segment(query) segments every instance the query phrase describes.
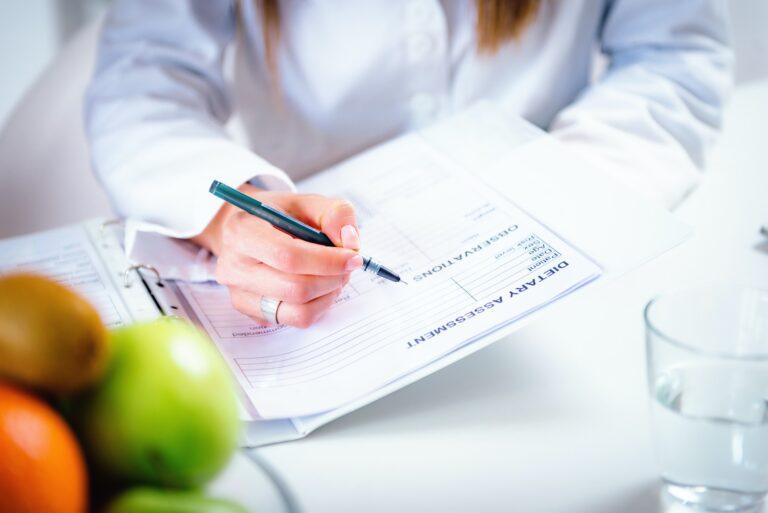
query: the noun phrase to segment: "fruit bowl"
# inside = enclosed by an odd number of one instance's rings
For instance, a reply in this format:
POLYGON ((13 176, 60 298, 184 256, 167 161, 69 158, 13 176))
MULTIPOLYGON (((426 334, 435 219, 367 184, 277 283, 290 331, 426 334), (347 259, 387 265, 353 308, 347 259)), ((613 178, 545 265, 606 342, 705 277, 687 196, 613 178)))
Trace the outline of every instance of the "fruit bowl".
POLYGON ((293 493, 287 486, 284 480, 267 461, 262 458, 256 449, 242 449, 237 451, 228 465, 207 487, 208 495, 228 499, 241 505, 246 509, 255 513, 265 512, 286 513, 300 513, 300 509, 293 493))

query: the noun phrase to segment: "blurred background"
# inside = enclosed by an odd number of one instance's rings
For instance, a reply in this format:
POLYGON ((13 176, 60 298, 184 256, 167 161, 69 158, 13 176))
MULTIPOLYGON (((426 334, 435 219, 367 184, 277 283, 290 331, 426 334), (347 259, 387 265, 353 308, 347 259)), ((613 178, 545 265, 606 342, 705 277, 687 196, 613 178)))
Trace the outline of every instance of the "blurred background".
MULTIPOLYGON (((4 124, 23 95, 68 40, 83 26, 103 12, 109 6, 109 0, 26 0, 0 2, 0 48, 5 49, 0 55, 0 69, 4 78, 0 83, 0 127, 4 124)), ((768 0, 730 0, 728 4, 732 15, 734 46, 737 57, 736 78, 738 83, 768 77, 768 0)))
POLYGON ((26 0, 22 2, 0 2, 0 46, 3 50, 0 54, 0 69, 4 78, 0 83, 0 126, 4 125, 14 108, 29 88, 66 43, 78 30, 106 10, 110 0, 26 0))

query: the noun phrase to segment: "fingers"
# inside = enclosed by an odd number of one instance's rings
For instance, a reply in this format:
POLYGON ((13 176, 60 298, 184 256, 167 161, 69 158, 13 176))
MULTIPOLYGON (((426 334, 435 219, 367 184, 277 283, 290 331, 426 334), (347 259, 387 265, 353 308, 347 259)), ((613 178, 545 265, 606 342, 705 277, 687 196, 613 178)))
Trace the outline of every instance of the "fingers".
POLYGON ((331 306, 349 280, 349 273, 363 266, 363 258, 357 254, 360 244, 353 206, 348 202, 315 195, 303 195, 262 191, 257 191, 253 194, 267 204, 284 211, 323 231, 337 247, 328 247, 303 241, 279 230, 259 218, 243 212, 230 213, 224 220, 220 229, 217 274, 219 282, 228 286, 232 302, 235 308, 262 323, 268 323, 261 311, 261 298, 268 297, 281 301, 277 315, 279 323, 303 328, 312 324, 331 306))
POLYGON ((262 220, 244 213, 238 217, 230 229, 225 231, 226 237, 224 243, 226 250, 221 254, 232 253, 244 255, 258 260, 274 268, 289 274, 327 275, 342 275, 362 267, 362 258, 354 251, 348 249, 328 247, 303 241, 278 230, 262 220))
POLYGON ((248 292, 262 295, 290 303, 303 304, 341 288, 349 281, 349 274, 326 276, 291 274, 275 269, 247 257, 229 256, 222 256, 217 267, 217 279, 221 284, 242 289, 248 292))
MULTIPOLYGON (((280 303, 276 316, 279 324, 293 326, 299 328, 306 328, 310 326, 320 318, 332 305, 341 292, 340 288, 303 304, 295 304, 287 302, 280 303)), ((263 315, 260 304, 262 296, 240 289, 230 289, 231 302, 237 310, 253 318, 261 324, 271 324, 263 315)))
POLYGON ((331 239, 336 246, 348 248, 357 251, 360 245, 354 208, 352 204, 345 200, 316 195, 297 195, 291 207, 295 214, 310 224, 317 227, 331 239))

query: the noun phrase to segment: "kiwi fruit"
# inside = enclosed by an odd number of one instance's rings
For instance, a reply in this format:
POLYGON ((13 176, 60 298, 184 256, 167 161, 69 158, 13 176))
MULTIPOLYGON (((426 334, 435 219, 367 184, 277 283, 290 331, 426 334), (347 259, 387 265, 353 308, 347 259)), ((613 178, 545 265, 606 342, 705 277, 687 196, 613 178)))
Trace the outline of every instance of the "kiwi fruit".
POLYGON ((34 274, 20 273, 0 276, 0 378, 6 378, 31 388, 55 394, 66 394, 81 390, 96 382, 105 370, 109 359, 110 349, 108 333, 98 313, 90 303, 74 291, 48 278, 34 274))

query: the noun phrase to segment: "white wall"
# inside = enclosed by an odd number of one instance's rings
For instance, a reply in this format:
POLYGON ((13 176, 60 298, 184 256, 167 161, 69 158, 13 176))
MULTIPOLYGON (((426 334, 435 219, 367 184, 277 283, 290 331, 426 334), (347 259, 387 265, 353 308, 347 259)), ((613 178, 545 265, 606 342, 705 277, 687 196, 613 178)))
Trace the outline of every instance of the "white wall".
POLYGON ((0 125, 4 122, 25 91, 58 51, 59 46, 56 19, 55 0, 25 0, 0 2, 0 58, 0 97, 0 125))
POLYGON ((736 56, 736 82, 743 82, 768 77, 768 0, 729 0, 732 22, 733 46, 736 56))
POLYGON ((109 0, 1 0, 0 5, 0 83, 0 127, 3 125, 25 92, 53 59, 64 44, 80 26, 104 9, 109 0))

